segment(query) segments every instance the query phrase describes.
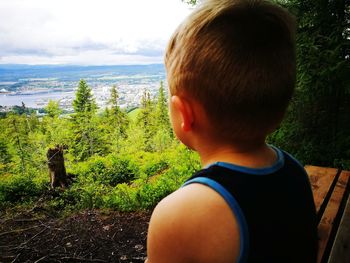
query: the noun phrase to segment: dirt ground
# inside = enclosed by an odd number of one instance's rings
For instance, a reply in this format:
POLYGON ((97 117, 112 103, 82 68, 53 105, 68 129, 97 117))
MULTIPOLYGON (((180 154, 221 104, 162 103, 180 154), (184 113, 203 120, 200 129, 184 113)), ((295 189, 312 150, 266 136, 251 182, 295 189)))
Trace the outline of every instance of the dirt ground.
POLYGON ((11 217, 0 214, 0 262, 114 262, 144 262, 146 255, 146 241, 148 224, 151 212, 120 213, 113 211, 108 211, 90 210, 77 213, 62 219, 58 219, 42 213, 25 212, 17 214, 11 217))

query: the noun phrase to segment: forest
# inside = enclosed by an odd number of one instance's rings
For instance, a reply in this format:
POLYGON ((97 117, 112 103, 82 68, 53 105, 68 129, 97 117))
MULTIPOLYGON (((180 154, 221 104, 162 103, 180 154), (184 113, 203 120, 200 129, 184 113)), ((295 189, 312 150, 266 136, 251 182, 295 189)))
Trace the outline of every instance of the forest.
POLYGON ((127 112, 119 108, 118 101, 118 90, 115 85, 111 90, 109 105, 106 109, 98 109, 88 84, 82 79, 79 83, 74 102, 74 114, 62 114, 57 102, 51 100, 45 109, 46 113, 45 117, 39 117, 34 113, 28 114, 25 108, 19 113, 10 113, 1 119, 0 151, 1 161, 0 202, 2 209, 16 204, 29 205, 41 198, 47 208, 53 211, 100 208, 111 208, 122 211, 145 209, 151 208, 163 197, 178 188, 188 175, 199 168, 198 157, 175 140, 169 122, 167 101, 163 83, 160 84, 157 98, 152 98, 146 90, 143 95, 140 108, 127 112), (47 151, 57 145, 61 146, 64 150, 65 167, 70 178, 65 191, 60 191, 50 194, 49 184, 47 151))
MULTIPOLYGON (((56 217, 60 217, 91 209, 119 211, 150 211, 164 197, 178 188, 192 173, 200 168, 198 155, 179 143, 172 132, 168 114, 166 86, 163 82, 159 83, 158 95, 154 97, 145 89, 139 108, 127 111, 119 107, 118 86, 112 86, 108 108, 98 109, 89 85, 83 78, 77 85, 73 106, 74 113, 64 114, 56 101, 50 101, 45 109, 46 115, 41 117, 24 105, 17 107, 15 111, 2 114, 0 120, 0 215, 10 216, 19 211, 39 208, 56 217), (63 188, 59 187, 51 190, 49 174, 50 159, 46 152, 56 147, 64 152, 64 163, 68 178, 63 188)), ((291 153, 305 165, 309 164, 327 167, 335 167, 350 170, 350 2, 343 0, 279 0, 278 2, 292 12, 297 17, 297 79, 296 90, 283 122, 268 138, 268 142, 291 153)), ((185 1, 191 5, 196 5, 198 1, 185 1)))

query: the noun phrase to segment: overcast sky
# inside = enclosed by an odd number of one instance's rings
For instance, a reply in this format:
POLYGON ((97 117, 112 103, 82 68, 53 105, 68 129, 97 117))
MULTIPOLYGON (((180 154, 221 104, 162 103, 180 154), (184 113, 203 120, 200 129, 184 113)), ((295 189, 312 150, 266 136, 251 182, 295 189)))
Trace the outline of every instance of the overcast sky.
POLYGON ((93 65, 144 64, 163 62, 163 54, 167 41, 177 26, 190 12, 189 6, 178 0, 0 0, 0 64, 14 63, 19 64, 60 64, 93 65))

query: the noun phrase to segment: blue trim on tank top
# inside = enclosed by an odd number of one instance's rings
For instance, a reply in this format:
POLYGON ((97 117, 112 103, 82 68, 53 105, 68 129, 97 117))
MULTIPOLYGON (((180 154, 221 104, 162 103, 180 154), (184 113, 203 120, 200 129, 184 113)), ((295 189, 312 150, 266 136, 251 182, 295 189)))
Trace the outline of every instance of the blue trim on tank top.
POLYGON ((223 162, 216 162, 209 165, 204 168, 205 169, 215 165, 226 168, 236 171, 248 174, 257 175, 265 175, 273 173, 277 171, 283 167, 285 162, 284 155, 281 150, 271 145, 268 145, 275 151, 277 155, 277 159, 275 163, 272 166, 260 168, 251 168, 234 164, 233 163, 223 162))
POLYGON ((224 188, 221 184, 209 178, 205 177, 197 177, 184 183, 181 187, 194 183, 198 183, 206 185, 214 190, 222 196, 231 209, 237 221, 239 229, 240 239, 240 247, 239 256, 237 262, 239 263, 247 261, 249 248, 249 237, 248 226, 246 220, 242 211, 238 203, 231 193, 224 188))

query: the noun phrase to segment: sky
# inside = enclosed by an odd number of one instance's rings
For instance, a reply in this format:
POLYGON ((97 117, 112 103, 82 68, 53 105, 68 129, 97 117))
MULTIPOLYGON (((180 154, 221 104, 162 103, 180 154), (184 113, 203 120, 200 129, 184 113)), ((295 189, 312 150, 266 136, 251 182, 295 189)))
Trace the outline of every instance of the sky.
POLYGON ((59 64, 82 65, 118 65, 162 63, 165 48, 168 40, 176 28, 191 11, 190 7, 180 0, 0 0, 0 64, 59 64))

